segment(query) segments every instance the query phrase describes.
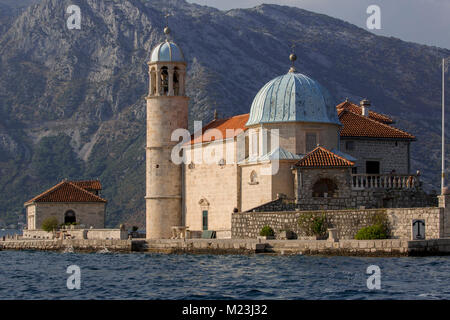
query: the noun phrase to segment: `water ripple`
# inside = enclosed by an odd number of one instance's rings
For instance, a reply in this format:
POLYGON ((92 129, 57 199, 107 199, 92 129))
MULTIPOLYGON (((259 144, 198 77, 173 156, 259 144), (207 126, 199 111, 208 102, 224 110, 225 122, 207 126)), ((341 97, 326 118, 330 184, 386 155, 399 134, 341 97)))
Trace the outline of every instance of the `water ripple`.
POLYGON ((138 253, 122 254, 77 253, 65 254, 50 252, 22 251, 0 251, 0 299, 450 299, 450 257, 404 258, 372 258, 285 256, 254 255, 250 256, 181 255, 143 254, 138 253), (367 278, 366 269, 371 264, 379 265, 382 271, 381 280, 381 290, 369 290, 366 285, 367 278), (66 273, 67 267, 74 264, 81 268, 81 290, 67 290, 66 281, 70 275, 66 273))

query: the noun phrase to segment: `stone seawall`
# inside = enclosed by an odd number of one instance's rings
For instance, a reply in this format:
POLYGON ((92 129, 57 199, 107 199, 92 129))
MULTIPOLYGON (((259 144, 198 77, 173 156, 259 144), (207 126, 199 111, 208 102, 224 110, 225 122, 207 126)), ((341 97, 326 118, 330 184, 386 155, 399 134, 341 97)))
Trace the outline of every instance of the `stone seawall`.
POLYGON ((132 240, 88 240, 86 239, 72 240, 23 240, 0 241, 0 249, 7 250, 32 250, 55 251, 64 251, 69 250, 87 252, 98 251, 106 249, 109 251, 120 252, 130 252, 132 249, 132 240))
POLYGON ((64 240, 60 241, 50 240, 16 240, 0 242, 0 250, 33 250, 56 251, 85 252, 105 252, 105 248, 110 252, 119 252, 126 253, 135 251, 140 252, 174 254, 247 254, 264 253, 268 254, 295 255, 301 254, 308 255, 366 256, 421 256, 450 255, 450 238, 444 239, 415 241, 395 240, 343 240, 335 242, 324 240, 267 240, 245 239, 229 239, 153 240, 64 240))
POLYGON ((267 225, 274 229, 276 237, 280 236, 281 231, 286 230, 292 231, 300 237, 306 235, 304 231, 299 226, 298 221, 301 216, 307 214, 325 214, 330 227, 337 228, 339 235, 339 239, 353 239, 358 231, 362 228, 372 225, 377 217, 383 216, 388 219, 392 238, 407 240, 412 240, 412 219, 424 219, 426 227, 425 234, 427 239, 436 239, 444 237, 444 208, 428 207, 430 208, 374 209, 348 210, 310 211, 265 212, 253 212, 233 213, 232 218, 232 238, 241 239, 257 239, 262 228, 267 225))

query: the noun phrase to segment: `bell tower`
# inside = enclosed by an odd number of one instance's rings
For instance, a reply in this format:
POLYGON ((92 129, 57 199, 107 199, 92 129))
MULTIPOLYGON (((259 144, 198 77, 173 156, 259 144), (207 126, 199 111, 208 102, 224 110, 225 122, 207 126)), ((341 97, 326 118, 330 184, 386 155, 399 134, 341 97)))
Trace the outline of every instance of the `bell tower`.
POLYGON ((181 49, 173 42, 169 40, 170 30, 168 26, 163 30, 167 39, 152 50, 149 65, 149 93, 146 98, 147 106, 147 129, 146 164, 146 239, 162 239, 171 237, 171 226, 181 226, 182 220, 182 167, 171 162, 171 151, 178 141, 171 141, 171 133, 178 128, 187 129, 188 125, 188 102, 189 98, 185 96, 185 85, 186 63, 181 49))

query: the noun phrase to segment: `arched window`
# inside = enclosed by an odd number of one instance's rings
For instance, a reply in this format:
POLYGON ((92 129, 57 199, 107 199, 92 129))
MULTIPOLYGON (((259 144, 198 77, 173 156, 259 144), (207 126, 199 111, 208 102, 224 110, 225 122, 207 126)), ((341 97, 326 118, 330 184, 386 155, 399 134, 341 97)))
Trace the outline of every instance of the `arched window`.
POLYGON ((76 221, 76 215, 74 211, 72 210, 68 210, 64 215, 64 223, 75 223, 76 221))
POLYGON ((168 93, 169 85, 169 81, 168 68, 166 67, 162 67, 161 70, 161 91, 163 95, 167 95, 168 93))
POLYGON ((176 66, 174 69, 173 81, 174 95, 177 96, 179 95, 179 76, 178 69, 176 66))
POLYGON ((333 197, 336 193, 337 189, 338 189, 336 185, 331 179, 324 178, 319 180, 314 184, 313 189, 313 197, 333 197))

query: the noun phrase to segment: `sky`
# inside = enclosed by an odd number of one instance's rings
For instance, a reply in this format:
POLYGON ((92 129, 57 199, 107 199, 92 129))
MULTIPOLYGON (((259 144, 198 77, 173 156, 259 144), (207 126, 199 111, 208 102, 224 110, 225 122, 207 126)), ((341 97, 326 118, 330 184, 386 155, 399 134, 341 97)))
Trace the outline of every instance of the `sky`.
POLYGON ((294 6, 311 11, 324 14, 347 21, 374 33, 378 35, 391 36, 399 38, 406 41, 410 41, 450 49, 450 0, 189 0, 187 1, 218 8, 222 10, 228 10, 234 8, 250 8, 265 3, 294 6), (380 24, 381 29, 375 29, 369 30, 367 27, 367 19, 372 15, 367 13, 367 10, 370 5, 375 5, 379 6, 381 15, 380 24))

